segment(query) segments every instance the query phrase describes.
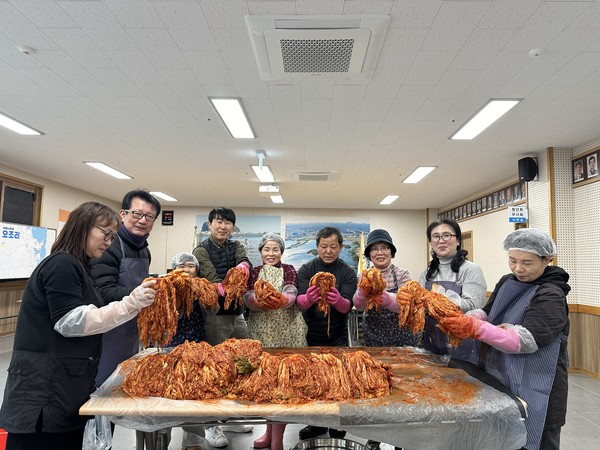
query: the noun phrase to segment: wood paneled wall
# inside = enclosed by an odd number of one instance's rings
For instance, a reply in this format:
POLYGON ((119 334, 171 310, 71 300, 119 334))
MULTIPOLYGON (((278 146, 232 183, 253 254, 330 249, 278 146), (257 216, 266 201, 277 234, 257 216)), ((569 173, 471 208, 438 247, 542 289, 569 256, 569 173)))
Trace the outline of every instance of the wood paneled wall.
POLYGON ((583 305, 575 305, 571 304, 569 307, 570 324, 569 347, 570 365, 572 369, 579 370, 588 374, 600 377, 600 347, 598 344, 600 341, 600 308, 583 305))
POLYGON ((17 317, 22 296, 26 281, 16 281, 14 282, 8 282, 0 283, 0 336, 14 334, 16 327, 17 317))

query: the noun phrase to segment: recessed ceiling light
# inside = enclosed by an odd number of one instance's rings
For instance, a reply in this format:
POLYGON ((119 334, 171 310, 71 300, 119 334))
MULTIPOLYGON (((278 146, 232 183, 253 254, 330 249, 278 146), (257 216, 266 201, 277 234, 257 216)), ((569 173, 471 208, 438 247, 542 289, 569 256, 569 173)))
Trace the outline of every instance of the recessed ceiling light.
POLYGON ((84 164, 85 164, 110 175, 118 179, 133 179, 133 178, 101 162, 85 162, 84 160, 84 164))
POLYGON ((176 202, 178 201, 177 199, 162 192, 158 191, 150 192, 150 194, 154 196, 162 199, 166 201, 176 202))
POLYGON ((233 138, 242 139, 254 139, 255 136, 246 115, 239 98, 223 98, 209 97, 209 99, 227 128, 233 138))
POLYGON ((252 165, 251 167, 255 173, 260 182, 267 183, 271 183, 275 182, 275 178, 268 165, 252 165))
POLYGON ((398 199, 399 197, 399 195, 388 195, 378 203, 381 205, 388 205, 392 203, 398 199))
POLYGON ((449 139, 456 140, 460 139, 469 140, 474 138, 502 116, 519 103, 523 99, 491 99, 470 119, 454 134, 449 139))
POLYGON ((438 167, 434 166, 418 166, 404 181, 403 179, 402 183, 411 183, 409 184, 417 183, 430 173, 438 167))
POLYGON ((273 195, 271 196, 270 197, 272 202, 275 203, 281 204, 284 203, 284 200, 282 196, 280 195, 273 195))
POLYGON ((28 126, 18 121, 7 115, 0 113, 0 125, 12 131, 22 135, 43 135, 43 133, 28 126))

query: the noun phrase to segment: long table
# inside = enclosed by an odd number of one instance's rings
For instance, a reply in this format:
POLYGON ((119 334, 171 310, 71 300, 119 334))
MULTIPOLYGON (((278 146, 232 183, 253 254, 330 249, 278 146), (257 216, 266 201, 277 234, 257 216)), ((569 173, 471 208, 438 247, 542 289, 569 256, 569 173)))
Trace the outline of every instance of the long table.
MULTIPOLYGON (((432 450, 442 449, 513 450, 524 446, 526 436, 522 410, 511 396, 483 383, 462 370, 447 367, 448 359, 413 348, 361 348, 376 358, 391 365, 394 374, 392 394, 384 398, 335 402, 312 402, 298 405, 257 403, 224 399, 202 401, 178 400, 150 397, 129 397, 119 389, 127 370, 118 369, 91 397, 80 409, 82 415, 106 415, 114 422, 127 428, 151 432, 162 428, 192 423, 212 423, 218 420, 233 419, 306 424, 346 430, 355 436, 376 440, 409 449, 432 450)), ((311 347, 299 349, 264 349, 270 352, 284 351, 301 353, 320 352, 339 353, 358 349, 339 347, 311 347)), ((145 350, 132 359, 138 358, 156 350, 145 350)), ((129 360, 123 367, 131 367, 129 360)))

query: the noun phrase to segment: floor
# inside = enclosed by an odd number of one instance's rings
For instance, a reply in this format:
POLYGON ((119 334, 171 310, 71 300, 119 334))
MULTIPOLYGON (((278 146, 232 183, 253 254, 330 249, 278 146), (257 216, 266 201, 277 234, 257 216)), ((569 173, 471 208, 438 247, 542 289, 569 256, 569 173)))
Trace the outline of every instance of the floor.
MULTIPOLYGON (((569 378, 569 390, 567 424, 562 428, 561 441, 561 449, 568 450, 587 450, 598 447, 600 440, 600 379, 593 378, 577 373, 570 373, 569 378)), ((244 434, 226 432, 230 444, 224 449, 235 450, 248 450, 253 448, 252 444, 254 440, 261 436, 264 430, 264 425, 256 425, 253 432, 244 434)), ((6 369, 10 360, 12 350, 13 336, 0 337, 0 394, 3 394, 6 380, 6 369)), ((135 431, 116 426, 113 444, 113 450, 127 450, 136 448, 135 431)), ((298 432, 304 425, 290 424, 286 429, 284 437, 284 449, 290 449, 298 443, 298 432)), ((173 428, 169 450, 180 450, 182 434, 181 428, 173 428)), ((347 438, 363 444, 364 439, 348 435, 347 438)), ((213 448, 205 442, 203 446, 205 450, 209 450, 213 448)), ((382 449, 394 449, 390 446, 381 445, 382 449)))

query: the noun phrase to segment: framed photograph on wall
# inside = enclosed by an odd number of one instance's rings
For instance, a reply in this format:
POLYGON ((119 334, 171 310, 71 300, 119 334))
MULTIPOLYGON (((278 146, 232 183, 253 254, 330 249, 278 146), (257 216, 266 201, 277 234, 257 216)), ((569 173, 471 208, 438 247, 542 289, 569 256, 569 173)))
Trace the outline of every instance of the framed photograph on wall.
POLYGON ((584 180, 585 179, 584 168, 584 163, 583 158, 581 158, 574 161, 573 162, 573 183, 576 183, 584 180))
POLYGON ((586 158, 587 178, 591 178, 596 177, 598 176, 597 159, 597 153, 593 153, 593 154, 587 156, 586 158))

